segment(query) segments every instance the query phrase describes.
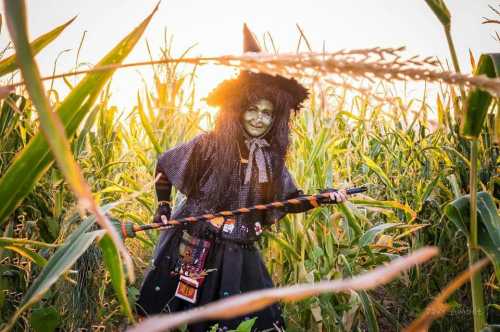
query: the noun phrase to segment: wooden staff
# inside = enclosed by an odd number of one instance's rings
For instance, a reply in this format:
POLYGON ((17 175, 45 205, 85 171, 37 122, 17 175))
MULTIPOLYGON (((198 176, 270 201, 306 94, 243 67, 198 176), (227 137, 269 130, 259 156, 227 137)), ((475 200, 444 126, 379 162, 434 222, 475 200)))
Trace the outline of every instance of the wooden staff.
MULTIPOLYGON (((130 238, 135 237, 135 233, 148 230, 157 229, 161 230, 170 228, 174 226, 189 223, 202 222, 221 217, 231 217, 254 212, 287 207, 300 204, 304 202, 310 202, 314 206, 318 206, 318 201, 325 198, 330 198, 330 193, 337 190, 330 191, 326 191, 318 194, 301 196, 296 198, 280 201, 240 208, 234 210, 222 211, 211 214, 205 214, 197 216, 193 216, 177 219, 173 219, 169 220, 165 223, 155 223, 142 225, 138 225, 131 222, 124 222, 120 225, 123 238, 130 238)), ((351 195, 367 191, 367 187, 364 186, 347 189, 345 194, 351 195)))

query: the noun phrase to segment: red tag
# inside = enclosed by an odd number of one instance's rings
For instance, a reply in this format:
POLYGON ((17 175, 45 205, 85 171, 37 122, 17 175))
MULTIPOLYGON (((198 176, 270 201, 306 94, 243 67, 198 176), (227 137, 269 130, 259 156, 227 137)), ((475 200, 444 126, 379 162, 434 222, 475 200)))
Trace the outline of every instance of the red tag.
POLYGON ((186 276, 181 275, 176 291, 175 296, 182 299, 194 304, 197 300, 197 296, 199 284, 197 280, 186 276))

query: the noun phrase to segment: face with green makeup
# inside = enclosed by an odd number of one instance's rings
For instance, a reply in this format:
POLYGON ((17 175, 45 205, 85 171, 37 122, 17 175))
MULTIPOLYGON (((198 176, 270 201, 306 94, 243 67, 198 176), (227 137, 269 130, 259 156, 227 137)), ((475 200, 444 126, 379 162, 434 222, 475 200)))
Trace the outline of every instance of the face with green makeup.
POLYGON ((269 129, 273 122, 274 117, 273 113, 274 109, 272 102, 266 99, 260 99, 255 102, 249 105, 243 114, 242 120, 243 126, 245 130, 250 136, 255 137, 259 137, 266 133, 269 129))

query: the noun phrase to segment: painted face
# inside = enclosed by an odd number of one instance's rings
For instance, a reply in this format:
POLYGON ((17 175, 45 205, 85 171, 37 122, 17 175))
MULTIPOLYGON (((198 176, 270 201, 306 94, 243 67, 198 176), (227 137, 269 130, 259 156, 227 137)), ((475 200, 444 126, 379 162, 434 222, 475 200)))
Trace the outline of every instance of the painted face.
POLYGON ((243 115, 243 125, 245 130, 250 136, 254 137, 258 137, 266 133, 269 128, 272 124, 274 116, 273 113, 274 110, 273 105, 269 100, 265 99, 261 99, 256 102, 251 104, 245 111, 243 115))

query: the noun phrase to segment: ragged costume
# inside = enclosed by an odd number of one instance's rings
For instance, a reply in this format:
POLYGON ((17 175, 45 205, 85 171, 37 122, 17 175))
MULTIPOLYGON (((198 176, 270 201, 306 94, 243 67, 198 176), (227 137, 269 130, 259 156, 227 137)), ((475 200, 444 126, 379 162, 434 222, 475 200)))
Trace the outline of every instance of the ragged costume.
MULTIPOLYGON (((207 98, 207 103, 220 107, 214 130, 199 135, 190 141, 167 151, 159 156, 156 171, 160 177, 156 184, 156 192, 159 204, 154 222, 161 222, 160 215, 175 219, 233 209, 292 198, 301 195, 285 165, 285 157, 289 142, 289 120, 292 112, 299 109, 301 104, 307 97, 307 90, 293 79, 246 72, 241 72, 237 78, 222 82, 207 98), (242 114, 260 100, 270 101, 273 110, 271 125, 259 136, 251 135, 242 125, 242 114), (185 198, 170 217, 170 193, 173 185, 185 198)), ((255 243, 264 229, 275 223, 287 213, 296 213, 306 211, 316 206, 313 202, 305 202, 301 205, 280 209, 269 210, 192 224, 177 226, 162 233, 156 247, 151 268, 145 278, 136 307, 139 314, 144 316, 186 310, 237 294, 274 286, 255 243)), ((216 323, 220 331, 235 329, 243 320, 257 317, 252 331, 277 331, 285 329, 280 304, 274 304, 260 311, 227 320, 196 323, 189 326, 188 331, 207 331, 216 323)), ((244 52, 261 52, 257 42, 245 25, 244 30, 244 52)))

